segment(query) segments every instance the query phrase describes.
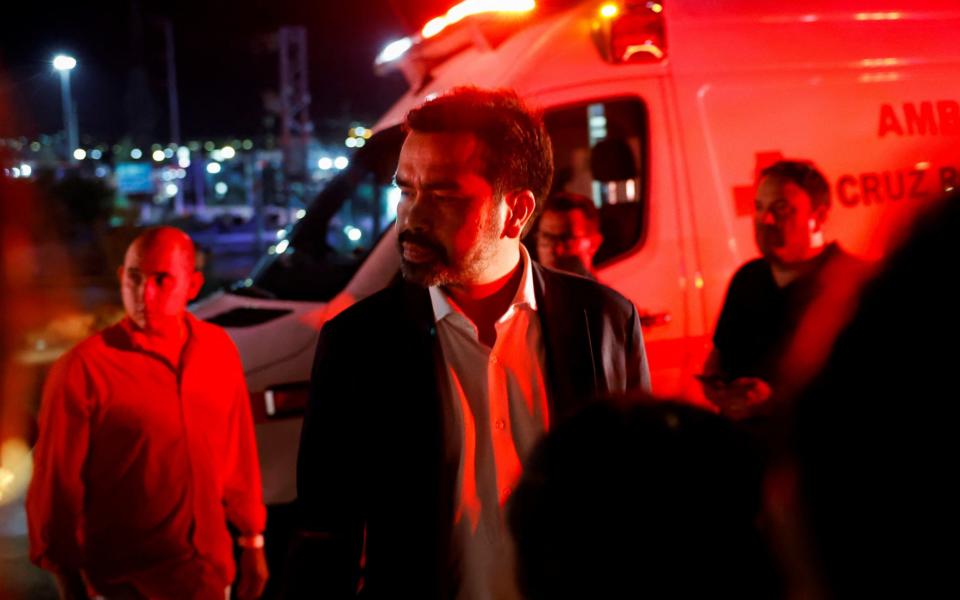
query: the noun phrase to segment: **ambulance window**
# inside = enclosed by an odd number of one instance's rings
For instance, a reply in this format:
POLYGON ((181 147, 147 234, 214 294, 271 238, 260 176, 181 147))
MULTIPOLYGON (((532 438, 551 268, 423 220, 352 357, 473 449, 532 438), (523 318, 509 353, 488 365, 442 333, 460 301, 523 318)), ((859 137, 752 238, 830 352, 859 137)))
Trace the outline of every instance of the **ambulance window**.
POLYGON ((555 174, 552 192, 572 192, 590 196, 600 210, 601 230, 605 239, 595 258, 595 264, 600 264, 630 252, 640 245, 645 230, 646 188, 647 112, 643 104, 635 99, 614 99, 565 107, 545 114, 544 119, 553 143, 555 174))
POLYGON ((313 202, 303 219, 287 234, 285 240, 273 246, 275 252, 261 260, 250 279, 234 287, 234 293, 272 297, 288 300, 328 300, 345 286, 374 245, 395 219, 399 192, 392 182, 398 153, 405 136, 399 126, 379 133, 354 155, 348 167, 326 185, 313 202))

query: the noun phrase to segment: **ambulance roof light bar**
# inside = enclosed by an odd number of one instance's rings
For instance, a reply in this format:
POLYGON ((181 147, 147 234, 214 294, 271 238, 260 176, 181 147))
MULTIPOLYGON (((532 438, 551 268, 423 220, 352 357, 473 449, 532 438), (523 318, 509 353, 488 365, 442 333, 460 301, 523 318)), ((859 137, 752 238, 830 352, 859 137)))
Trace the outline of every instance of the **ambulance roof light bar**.
POLYGON ((386 46, 376 58, 375 65, 381 67, 402 57, 415 45, 440 33, 448 27, 470 16, 494 13, 521 14, 533 11, 536 7, 536 0, 464 0, 450 9, 445 14, 434 18, 428 21, 418 33, 392 42, 386 46))

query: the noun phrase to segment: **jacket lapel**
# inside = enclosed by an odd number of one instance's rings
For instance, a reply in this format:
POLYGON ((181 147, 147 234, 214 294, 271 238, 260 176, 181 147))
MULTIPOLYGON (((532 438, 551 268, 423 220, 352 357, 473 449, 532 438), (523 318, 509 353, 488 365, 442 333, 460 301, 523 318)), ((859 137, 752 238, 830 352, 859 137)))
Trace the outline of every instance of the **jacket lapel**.
POLYGON ((431 510, 433 531, 422 531, 425 536, 433 535, 436 555, 430 558, 435 561, 437 590, 455 589, 457 571, 449 562, 456 557, 451 554, 452 527, 454 516, 455 485, 459 466, 459 457, 450 456, 448 435, 452 435, 445 422, 444 386, 448 385, 441 346, 438 339, 434 313, 428 290, 418 285, 402 282, 403 313, 408 319, 405 337, 409 337, 409 344, 402 343, 400 348, 409 378, 406 386, 409 396, 403 400, 424 409, 416 414, 420 424, 433 439, 428 441, 432 450, 429 454, 432 459, 431 475, 436 492, 429 495, 435 502, 431 510))
POLYGON ((549 398, 551 409, 551 423, 570 415, 594 397, 598 388, 595 349, 590 332, 589 317, 581 298, 575 296, 564 286, 561 278, 534 262, 533 269, 536 300, 547 364, 549 398))

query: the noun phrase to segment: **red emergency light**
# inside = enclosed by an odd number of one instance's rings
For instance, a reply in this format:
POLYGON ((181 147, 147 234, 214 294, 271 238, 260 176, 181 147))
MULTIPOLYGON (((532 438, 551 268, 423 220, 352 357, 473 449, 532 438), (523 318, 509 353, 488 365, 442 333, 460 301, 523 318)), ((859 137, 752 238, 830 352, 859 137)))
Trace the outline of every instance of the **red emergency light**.
POLYGON ((666 57, 666 41, 662 14, 664 9, 658 1, 646 0, 634 1, 622 0, 617 2, 606 2, 599 6, 593 25, 594 39, 606 61, 617 64, 630 63, 646 63, 659 62, 666 57))

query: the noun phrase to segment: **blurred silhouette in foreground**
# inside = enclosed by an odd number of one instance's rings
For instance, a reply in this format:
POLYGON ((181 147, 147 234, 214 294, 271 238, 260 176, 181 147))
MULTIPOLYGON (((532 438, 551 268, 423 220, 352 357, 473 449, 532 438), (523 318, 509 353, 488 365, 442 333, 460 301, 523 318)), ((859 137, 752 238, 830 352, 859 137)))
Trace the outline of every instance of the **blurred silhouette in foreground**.
POLYGON ((527 599, 656 597, 661 598, 766 598, 776 595, 775 577, 757 523, 760 506, 760 458, 743 434, 724 418, 683 404, 655 403, 621 407, 609 404, 593 405, 551 431, 536 449, 511 500, 509 522, 516 546, 518 580, 527 599))
POLYGON ((956 541, 958 495, 953 480, 960 451, 956 429, 958 414, 955 376, 959 361, 960 317, 954 285, 960 257, 960 194, 954 192, 916 222, 908 239, 890 255, 879 275, 865 287, 852 321, 840 332, 821 372, 796 400, 790 448, 768 481, 768 512, 776 525, 796 597, 956 597, 960 587, 954 575, 956 552, 948 550, 956 541))

